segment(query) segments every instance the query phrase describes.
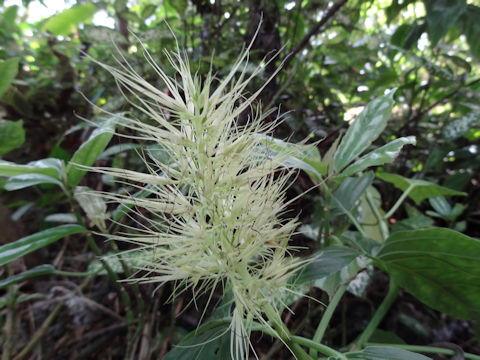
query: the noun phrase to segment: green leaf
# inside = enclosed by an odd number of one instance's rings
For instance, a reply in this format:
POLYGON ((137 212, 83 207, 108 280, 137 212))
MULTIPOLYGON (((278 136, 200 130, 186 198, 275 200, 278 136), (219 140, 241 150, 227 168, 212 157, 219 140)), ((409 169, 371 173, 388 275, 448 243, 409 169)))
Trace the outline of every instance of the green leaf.
POLYGON ((430 197, 429 202, 434 209, 438 213, 442 216, 447 217, 451 214, 452 210, 451 206, 450 205, 443 195, 438 197, 431 198, 430 197))
POLYGON ((60 13, 53 16, 46 21, 42 27, 42 31, 48 31, 54 35, 64 35, 62 36, 68 35, 74 32, 78 24, 84 22, 89 19, 94 15, 97 10, 96 6, 91 3, 85 3, 87 4, 78 5, 68 9, 60 13))
POLYGON ((347 176, 351 176, 372 166, 377 166, 392 162, 397 156, 404 145, 409 144, 416 145, 416 140, 414 136, 405 137, 399 138, 365 155, 356 161, 342 172, 342 175, 347 176))
POLYGON ((387 240, 376 255, 378 265, 390 274, 400 286, 426 304, 435 309, 461 319, 480 319, 480 261, 480 241, 446 228, 434 228, 430 229, 393 233, 387 240))
POLYGON ((40 174, 49 176, 60 180, 63 179, 63 170, 64 164, 62 160, 51 158, 46 158, 48 159, 39 160, 31 162, 25 165, 22 165, 11 162, 0 160, 0 176, 6 176, 6 177, 19 175, 26 174, 40 174))
POLYGON ((177 11, 180 16, 183 16, 186 8, 187 8, 188 4, 188 1, 186 0, 170 0, 169 2, 172 7, 177 11))
POLYGON ((383 242, 382 228, 388 235, 388 225, 386 219, 384 219, 385 214, 381 206, 382 202, 380 193, 372 186, 369 186, 365 192, 361 197, 359 202, 357 219, 362 226, 365 234, 370 238, 379 243, 383 242), (375 214, 375 211, 381 217, 380 222, 375 214))
POLYGON ((23 120, 17 121, 0 121, 0 155, 3 155, 17 148, 23 144, 25 140, 25 132, 23 128, 23 120))
POLYGON ((430 228, 434 225, 434 221, 429 217, 422 214, 419 214, 397 222, 393 225, 391 233, 397 232, 423 229, 430 228))
POLYGON ((419 22, 417 21, 405 39, 402 47, 407 50, 411 49, 414 45, 416 46, 420 37, 426 30, 427 26, 426 22, 419 22))
POLYGON ((466 0, 424 0, 426 12, 427 29, 432 46, 435 46, 441 38, 445 36, 451 27, 466 10, 466 0))
POLYGON ((352 211, 357 202, 365 191, 371 184, 375 176, 373 172, 369 171, 362 175, 357 177, 349 177, 344 179, 342 183, 339 187, 332 195, 332 208, 331 210, 333 214, 344 213, 352 211))
POLYGON ((16 58, 11 58, 0 63, 0 99, 6 91, 8 89, 15 78, 18 72, 19 58, 15 57, 16 58))
POLYGON ((92 224, 96 226, 102 230, 106 230, 105 221, 107 217, 106 213, 107 207, 105 202, 102 198, 95 194, 95 192, 87 187, 77 186, 75 190, 74 196, 75 198, 87 215, 92 224))
POLYGON ((409 179, 396 174, 386 173, 377 173, 376 176, 381 179, 392 184, 399 189, 405 192, 411 186, 408 196, 418 205, 425 199, 444 195, 461 196, 466 196, 466 193, 450 189, 433 183, 428 181, 416 179, 409 179))
POLYGON ((466 35, 467 41, 470 47, 471 52, 475 57, 480 58, 480 43, 478 40, 480 37, 480 24, 478 20, 480 16, 480 7, 474 5, 468 4, 467 9, 458 20, 457 25, 462 32, 466 35))
POLYGON ((420 354, 411 352, 406 350, 392 347, 382 346, 369 346, 362 350, 345 354, 347 359, 356 360, 428 360, 432 358, 430 358, 420 354))
POLYGON ((444 139, 448 141, 452 141, 457 139, 465 134, 480 121, 480 112, 471 112, 471 113, 449 122, 443 130, 443 135, 444 139))
POLYGON ((190 360, 194 359, 223 360, 231 359, 230 346, 230 338, 231 332, 228 328, 229 324, 224 324, 212 328, 199 334, 196 330, 189 333, 185 338, 163 357, 164 360, 190 360))
POLYGON ((56 214, 51 214, 45 217, 44 221, 48 222, 65 223, 71 223, 73 224, 77 222, 77 220, 75 214, 71 213, 54 213, 56 214))
POLYGON ((391 91, 386 95, 382 96, 370 102, 349 127, 338 148, 334 156, 334 168, 338 173, 342 170, 371 145, 372 142, 377 139, 384 129, 389 118, 394 104, 393 95, 395 91, 391 91))
POLYGON ((351 263, 360 255, 359 252, 352 248, 340 246, 332 246, 324 249, 313 255, 315 260, 306 265, 292 277, 291 281, 296 284, 313 283, 317 280, 322 279, 339 271, 351 263))
POLYGON ((50 274, 56 271, 55 266, 48 264, 37 266, 31 269, 19 274, 14 275, 0 281, 0 290, 10 285, 18 283, 26 280, 30 278, 50 274))
POLYGON ((142 9, 141 14, 141 16, 143 20, 147 19, 149 17, 154 14, 156 10, 158 5, 154 4, 148 4, 142 9))
POLYGON ((304 170, 309 176, 318 181, 321 181, 322 176, 326 175, 327 171, 327 167, 321 160, 320 152, 314 144, 298 144, 290 143, 268 136, 262 136, 263 144, 266 147, 259 150, 268 156, 275 155, 276 152, 286 156, 283 165, 290 168, 294 168, 304 170))
POLYGON ((417 1, 415 0, 392 0, 390 6, 386 8, 385 12, 387 17, 387 22, 388 24, 397 17, 399 13, 411 3, 417 1))
POLYGON ((12 261, 20 257, 44 247, 55 241, 69 235, 87 232, 84 227, 77 225, 62 225, 57 227, 51 228, 25 237, 18 240, 17 241, 0 246, 0 266, 12 261))
POLYGON ((55 184, 63 188, 63 184, 58 180, 52 177, 47 175, 37 174, 25 174, 21 175, 10 177, 4 185, 4 189, 8 191, 12 191, 17 190, 36 185, 43 184, 55 184))
POLYGON ((68 184, 73 187, 77 185, 83 177, 87 171, 74 165, 77 164, 87 166, 91 166, 97 159, 104 150, 112 138, 114 130, 114 125, 113 118, 107 121, 100 127, 94 130, 88 140, 83 144, 80 147, 74 154, 67 167, 68 184))

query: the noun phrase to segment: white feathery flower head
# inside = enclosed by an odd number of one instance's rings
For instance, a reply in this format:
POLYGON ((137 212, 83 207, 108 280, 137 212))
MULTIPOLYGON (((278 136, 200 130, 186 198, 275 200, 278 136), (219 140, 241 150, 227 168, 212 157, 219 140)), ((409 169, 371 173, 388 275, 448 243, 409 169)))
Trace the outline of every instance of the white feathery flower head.
POLYGON ((287 155, 265 153, 265 139, 278 123, 265 121, 273 112, 263 113, 252 105, 264 86, 249 96, 245 96, 245 89, 250 80, 262 72, 260 67, 247 75, 248 47, 239 57, 228 74, 222 79, 217 79, 211 72, 203 79, 191 71, 187 56, 180 51, 166 54, 177 75, 173 78, 167 75, 145 50, 145 57, 169 92, 155 87, 145 80, 127 64, 119 61, 120 68, 98 63, 114 76, 124 92, 134 98, 133 105, 147 116, 155 125, 148 124, 136 119, 119 117, 120 125, 136 132, 130 137, 146 142, 160 144, 175 163, 167 165, 152 157, 146 162, 147 173, 124 169, 101 167, 90 169, 128 182, 148 184, 149 197, 139 198, 112 193, 99 193, 104 199, 142 208, 150 215, 141 215, 148 219, 150 226, 138 229, 136 234, 124 233, 110 236, 112 240, 134 243, 139 248, 142 259, 140 269, 147 273, 135 281, 160 283, 176 280, 176 290, 190 288, 197 294, 212 292, 219 283, 233 292, 231 355, 236 359, 248 359, 249 340, 249 325, 253 319, 268 326, 263 309, 266 304, 281 304, 282 295, 289 291, 288 279, 306 261, 292 256, 288 241, 297 224, 296 219, 282 220, 281 215, 286 211, 285 192, 292 179, 291 172, 282 165, 287 155), (239 115, 249 111, 250 115, 245 125, 238 124, 239 115))

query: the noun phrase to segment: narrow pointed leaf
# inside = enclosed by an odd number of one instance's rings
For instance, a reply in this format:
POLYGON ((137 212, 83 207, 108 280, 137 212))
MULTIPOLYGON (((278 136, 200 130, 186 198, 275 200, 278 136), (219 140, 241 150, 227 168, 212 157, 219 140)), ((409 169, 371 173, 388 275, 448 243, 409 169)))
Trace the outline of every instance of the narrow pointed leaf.
POLYGON ((40 160, 31 162, 25 165, 18 164, 8 161, 0 160, 0 176, 6 176, 6 177, 19 175, 26 174, 41 174, 45 175, 61 180, 63 177, 63 161, 58 159, 50 158, 40 160))
POLYGON ((69 185, 73 187, 77 185, 86 173, 86 170, 80 168, 74 165, 77 164, 87 166, 91 166, 103 152, 112 138, 114 129, 113 121, 107 121, 104 125, 96 129, 85 143, 76 151, 67 167, 68 181, 69 185))
POLYGON ((401 287, 431 307, 455 317, 466 320, 475 319, 480 319, 480 260, 480 241, 446 228, 427 229, 394 233, 389 237, 376 255, 378 265, 392 276, 401 287))
POLYGON ((376 176, 381 179, 392 184, 397 188, 405 192, 412 185, 412 189, 408 195, 418 206, 424 199, 436 197, 444 195, 459 196, 465 196, 466 193, 450 189, 425 180, 411 179, 395 174, 387 173, 377 173, 376 176))
POLYGON ((43 184, 55 184, 63 188, 63 184, 58 180, 52 177, 47 175, 37 174, 25 174, 23 175, 19 175, 11 177, 8 179, 4 187, 6 190, 10 191, 17 190, 36 185, 43 184))
POLYGON ((0 246, 0 266, 12 261, 20 257, 44 247, 66 236, 86 232, 85 228, 79 225, 62 225, 57 227, 51 228, 25 237, 18 240, 17 241, 0 246))
POLYGON ((394 103, 393 97, 394 91, 390 91, 389 94, 380 97, 370 102, 350 126, 342 140, 334 156, 334 169, 339 172, 352 162, 356 157, 360 156, 383 131, 390 116, 394 103))
POLYGON ((410 136, 408 137, 403 137, 395 140, 365 155, 356 161, 342 172, 342 175, 347 176, 351 176, 372 166, 377 166, 393 162, 393 161, 397 156, 404 145, 411 144, 416 145, 416 140, 414 136, 410 136))
POLYGON ((56 269, 53 265, 46 264, 44 265, 40 265, 19 274, 14 275, 7 278, 3 280, 0 280, 0 290, 10 285, 24 281, 30 278, 54 273, 56 269))
POLYGON ((331 210, 333 214, 344 213, 351 211, 355 206, 357 202, 365 191, 371 184, 375 176, 373 172, 369 171, 360 176, 356 177, 349 177, 343 180, 342 184, 339 187, 332 195, 332 208, 331 210))

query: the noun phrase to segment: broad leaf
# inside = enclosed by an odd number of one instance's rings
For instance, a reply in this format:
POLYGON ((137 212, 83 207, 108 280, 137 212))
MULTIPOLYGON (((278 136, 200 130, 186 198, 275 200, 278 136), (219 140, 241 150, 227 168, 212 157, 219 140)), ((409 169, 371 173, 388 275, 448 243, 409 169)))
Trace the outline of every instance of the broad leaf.
POLYGON ((20 282, 24 281, 30 278, 54 273, 56 269, 53 265, 46 264, 44 265, 40 265, 33 268, 22 273, 14 275, 0 281, 0 290, 10 285, 20 282))
POLYGON ((399 189, 405 192, 409 187, 410 189, 408 196, 418 205, 425 199, 444 195, 459 196, 465 196, 466 193, 450 189, 433 183, 428 181, 416 179, 409 179, 396 174, 386 173, 377 173, 376 176, 381 179, 392 184, 399 189))
POLYGON ((360 172, 372 166, 377 166, 392 162, 396 158, 403 146, 407 144, 411 144, 415 145, 416 141, 414 136, 407 137, 403 137, 395 140, 365 155, 356 161, 342 172, 342 175, 346 176, 350 176, 360 172))
POLYGON ((87 171, 76 166, 77 164, 87 166, 91 166, 97 159, 104 150, 112 138, 114 129, 114 122, 111 120, 105 122, 102 126, 94 130, 88 140, 76 151, 67 167, 68 183, 72 187, 77 185, 83 177, 87 171))
POLYGON ((382 346, 369 346, 362 350, 346 354, 346 357, 351 360, 430 360, 432 359, 423 355, 405 350, 392 347, 382 346))
POLYGON ((380 97, 370 102, 349 127, 338 148, 334 156, 334 169, 339 172, 352 162, 356 157, 362 154, 383 131, 390 116, 392 108, 394 104, 393 95, 395 91, 390 91, 389 94, 380 97))
POLYGON ((314 255, 315 260, 305 266, 293 276, 292 281, 296 284, 313 283, 317 280, 324 278, 339 271, 346 266, 353 262, 360 254, 358 251, 348 247, 332 246, 318 252, 318 254, 314 255))
POLYGON ((44 247, 66 236, 86 232, 85 228, 79 225, 62 225, 57 227, 51 228, 25 237, 18 240, 17 241, 0 246, 0 266, 12 261, 20 257, 44 247))
POLYGON ((427 29, 432 46, 435 46, 442 37, 446 35, 452 25, 453 25, 466 9, 466 0, 424 0, 426 11, 427 29))
POLYGON ((40 174, 45 175, 61 180, 63 177, 63 161, 58 159, 50 158, 45 159, 31 162, 25 165, 22 165, 11 162, 0 160, 0 176, 6 176, 6 177, 19 175, 26 174, 40 174))
POLYGON ((4 189, 10 191, 17 190, 36 185, 43 184, 55 184, 62 188, 63 188, 63 184, 58 180, 50 176, 41 174, 25 174, 21 175, 10 177, 4 185, 4 189))
POLYGON ((76 30, 78 24, 85 21, 89 19, 94 15, 97 10, 96 6, 90 2, 85 4, 79 5, 73 7, 53 16, 46 21, 42 27, 42 31, 48 31, 54 35, 68 35, 72 33, 76 30))
POLYGON ((369 171, 361 176, 355 177, 349 177, 343 180, 342 184, 339 187, 332 195, 332 211, 334 214, 350 212, 353 209, 357 202, 365 191, 371 184, 375 176, 373 172, 369 171))
POLYGON ((480 261, 480 241, 446 228, 429 229, 395 233, 390 236, 376 255, 378 265, 390 274, 400 286, 431 307, 461 319, 480 319, 480 261))
POLYGON ((11 58, 0 63, 0 99, 6 91, 8 89, 15 78, 18 72, 19 58, 11 58))
POLYGON ((476 111, 468 114, 452 121, 448 123, 445 127, 443 131, 443 136, 445 140, 449 141, 453 141, 467 133, 470 129, 480 122, 480 112, 476 111))
POLYGON ((25 132, 23 128, 23 120, 17 121, 0 121, 0 155, 3 155, 17 148, 23 144, 25 140, 25 132))

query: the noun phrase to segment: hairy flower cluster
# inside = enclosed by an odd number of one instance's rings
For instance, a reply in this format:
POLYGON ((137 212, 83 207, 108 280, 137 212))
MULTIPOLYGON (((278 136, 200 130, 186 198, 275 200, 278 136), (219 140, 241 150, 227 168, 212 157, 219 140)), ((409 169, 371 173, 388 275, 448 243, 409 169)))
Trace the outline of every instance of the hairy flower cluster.
POLYGON ((219 284, 233 292, 232 327, 232 355, 236 358, 248 357, 249 324, 254 320, 267 324, 263 316, 263 306, 283 306, 282 297, 289 291, 288 280, 302 261, 291 256, 288 241, 297 224, 295 219, 286 221, 279 218, 286 211, 285 192, 292 175, 283 165, 287 154, 270 153, 265 145, 267 137, 278 123, 265 120, 273 112, 263 113, 252 105, 262 89, 248 96, 244 96, 247 83, 262 71, 260 67, 247 75, 248 48, 237 60, 228 74, 221 81, 210 73, 203 80, 191 71, 187 57, 179 52, 167 55, 177 75, 170 78, 153 60, 147 51, 144 55, 166 88, 158 89, 145 80, 128 65, 123 65, 119 68, 101 64, 133 98, 132 104, 151 119, 150 124, 134 119, 119 117, 120 124, 134 131, 133 139, 160 144, 172 160, 167 165, 153 156, 144 159, 148 172, 144 173, 120 168, 94 168, 99 172, 111 175, 131 184, 146 183, 149 196, 142 198, 111 193, 101 193, 105 199, 142 209, 142 214, 151 224, 138 229, 136 234, 111 235, 112 239, 136 244, 140 250, 142 277, 136 280, 143 282, 177 282, 176 289, 191 288, 195 294, 210 293, 219 284), (246 113, 251 114, 244 125, 239 125, 239 115, 246 113))

